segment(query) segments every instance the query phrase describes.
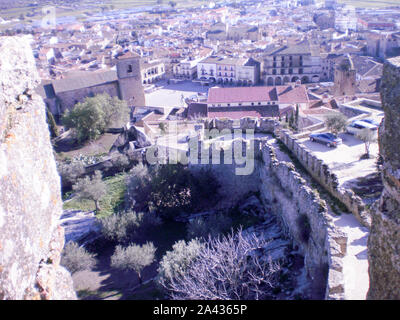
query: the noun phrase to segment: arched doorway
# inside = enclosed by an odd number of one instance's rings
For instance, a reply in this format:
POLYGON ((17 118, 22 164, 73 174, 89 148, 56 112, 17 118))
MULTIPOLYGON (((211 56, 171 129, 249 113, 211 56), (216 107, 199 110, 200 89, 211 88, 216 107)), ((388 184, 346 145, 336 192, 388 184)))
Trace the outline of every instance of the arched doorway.
POLYGON ((318 75, 314 75, 312 78, 312 82, 315 83, 319 82, 319 80, 320 80, 318 75))
POLYGON ((286 84, 290 82, 290 78, 286 76, 285 76, 283 80, 283 83, 286 84))
POLYGON ((309 83, 309 78, 307 76, 304 76, 304 78, 303 76, 301 80, 302 84, 309 83))
POLYGON ((295 82, 294 83, 299 80, 299 77, 295 76, 293 77, 291 82, 295 82))
POLYGON ((282 85, 282 79, 279 77, 278 76, 275 80, 275 85, 277 86, 282 85))
POLYGON ((271 77, 270 76, 267 80, 267 85, 269 86, 273 86, 274 84, 274 79, 271 77))

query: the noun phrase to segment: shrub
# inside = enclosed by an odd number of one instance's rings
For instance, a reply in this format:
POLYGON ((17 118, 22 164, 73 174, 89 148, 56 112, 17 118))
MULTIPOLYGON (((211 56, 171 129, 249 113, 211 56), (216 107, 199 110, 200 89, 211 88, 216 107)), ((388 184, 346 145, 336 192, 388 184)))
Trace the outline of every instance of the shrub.
POLYGON ((74 242, 68 242, 65 247, 62 253, 61 260, 61 264, 69 271, 73 274, 79 271, 91 269, 96 264, 95 255, 91 254, 74 242))
POLYGON ((122 246, 117 246, 115 251, 111 259, 111 266, 124 271, 129 270, 135 271, 138 275, 140 283, 142 284, 142 272, 144 268, 151 265, 155 260, 155 255, 156 249, 152 243, 147 243, 142 246, 136 245, 132 245, 124 249, 122 246))
POLYGON ((280 266, 269 258, 265 257, 262 250, 267 245, 268 241, 257 237, 255 234, 246 234, 245 236, 241 230, 237 233, 219 238, 209 239, 207 243, 199 250, 197 257, 183 272, 173 273, 171 278, 164 286, 172 300, 178 300, 184 299, 193 300, 259 300, 271 297, 273 289, 278 285, 278 277, 280 266))
POLYGON ((188 227, 188 238, 208 238, 208 236, 214 237, 227 232, 231 229, 233 223, 232 219, 228 216, 223 214, 212 214, 207 217, 203 217, 197 218, 189 222, 188 227))
POLYGON ((129 211, 130 212, 119 213, 121 214, 115 214, 100 220, 100 223, 103 236, 108 240, 112 241, 116 241, 120 243, 126 241, 136 238, 142 231, 147 229, 147 228, 161 224, 161 220, 153 213, 149 213, 145 214, 141 213, 137 213, 129 211))
POLYGON ((158 270, 158 282, 161 286, 165 287, 169 285, 172 279, 183 276, 188 268, 198 256, 201 248, 203 247, 199 240, 195 239, 188 242, 182 240, 174 244, 171 251, 166 252, 161 261, 158 270))
POLYGON ((74 184, 76 181, 78 177, 82 176, 85 172, 85 167, 83 163, 79 161, 70 161, 66 162, 57 162, 57 169, 63 183, 63 185, 68 184, 74 184))
POLYGON ((136 206, 136 209, 142 211, 155 211, 160 214, 165 218, 170 218, 180 212, 193 210, 200 202, 206 198, 216 199, 218 195, 218 185, 215 180, 210 171, 204 171, 200 178, 193 176, 190 172, 188 168, 180 164, 174 165, 161 165, 148 168, 140 164, 131 170, 130 178, 128 180, 128 198, 132 206, 136 206))

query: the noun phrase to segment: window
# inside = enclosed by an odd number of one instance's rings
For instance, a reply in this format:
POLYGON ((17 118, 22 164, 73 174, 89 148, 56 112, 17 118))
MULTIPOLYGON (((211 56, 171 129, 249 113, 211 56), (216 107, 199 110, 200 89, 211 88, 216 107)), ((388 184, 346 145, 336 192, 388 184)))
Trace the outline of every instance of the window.
POLYGON ((133 72, 133 68, 132 65, 128 65, 127 73, 132 73, 133 72))
POLYGON ((299 70, 299 74, 303 74, 303 69, 301 67, 299 70))
POLYGON ((285 69, 281 69, 281 74, 285 74, 285 69))

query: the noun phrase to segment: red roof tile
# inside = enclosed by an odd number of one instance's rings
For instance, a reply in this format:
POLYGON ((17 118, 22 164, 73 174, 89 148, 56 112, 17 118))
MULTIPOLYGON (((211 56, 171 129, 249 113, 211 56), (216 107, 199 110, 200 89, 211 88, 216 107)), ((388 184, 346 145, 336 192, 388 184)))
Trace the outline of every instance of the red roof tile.
POLYGON ((227 103, 256 102, 267 102, 276 101, 287 104, 298 103, 308 103, 309 101, 305 86, 294 87, 290 86, 279 86, 275 87, 247 87, 225 88, 211 88, 209 91, 208 104, 227 103))

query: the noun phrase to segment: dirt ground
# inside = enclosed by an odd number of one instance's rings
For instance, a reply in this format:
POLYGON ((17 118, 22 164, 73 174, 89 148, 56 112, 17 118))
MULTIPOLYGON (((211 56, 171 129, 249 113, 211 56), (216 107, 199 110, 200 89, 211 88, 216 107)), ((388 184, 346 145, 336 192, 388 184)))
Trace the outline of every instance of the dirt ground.
POLYGON ((165 252, 171 250, 176 241, 183 239, 186 233, 186 229, 184 224, 175 222, 170 223, 166 223, 156 229, 143 240, 139 244, 149 241, 153 242, 157 249, 156 254, 156 262, 144 269, 142 276, 144 285, 133 291, 131 290, 139 285, 139 280, 136 272, 122 272, 112 268, 110 264, 115 245, 109 244, 100 247, 96 247, 97 257, 97 264, 93 269, 78 272, 73 275, 74 287, 81 300, 154 300, 163 298, 162 293, 158 290, 157 286, 153 281, 147 282, 157 276, 158 263, 161 259, 165 252))

